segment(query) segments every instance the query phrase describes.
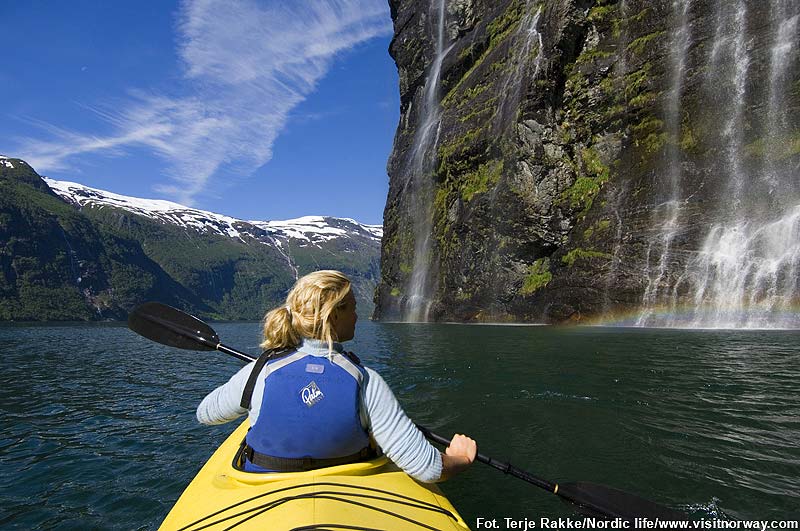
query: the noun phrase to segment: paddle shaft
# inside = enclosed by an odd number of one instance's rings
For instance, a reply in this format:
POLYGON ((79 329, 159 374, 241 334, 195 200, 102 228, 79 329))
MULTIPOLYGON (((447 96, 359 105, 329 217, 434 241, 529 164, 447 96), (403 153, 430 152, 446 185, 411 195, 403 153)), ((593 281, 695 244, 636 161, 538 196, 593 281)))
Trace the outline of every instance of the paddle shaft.
POLYGON ((215 346, 215 349, 221 352, 228 354, 237 358, 243 361, 248 362, 255 361, 257 358, 242 352, 235 350, 220 343, 215 346))

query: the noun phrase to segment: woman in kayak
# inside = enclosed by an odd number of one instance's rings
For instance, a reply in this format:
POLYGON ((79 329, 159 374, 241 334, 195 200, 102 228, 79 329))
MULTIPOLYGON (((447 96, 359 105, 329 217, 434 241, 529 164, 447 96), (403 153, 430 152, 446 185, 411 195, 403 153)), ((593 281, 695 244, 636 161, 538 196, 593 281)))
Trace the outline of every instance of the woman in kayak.
POLYGON ((370 437, 395 464, 418 481, 432 482, 447 478, 467 468, 475 458, 477 450, 475 441, 463 435, 456 434, 444 453, 437 451, 406 415, 389 387, 376 372, 363 366, 355 355, 344 350, 341 343, 353 339, 357 319, 356 304, 349 279, 339 271, 318 271, 300 278, 289 293, 285 306, 270 311, 265 315, 262 347, 265 353, 203 399, 197 410, 198 421, 208 425, 225 423, 249 412, 251 428, 246 437, 245 470, 260 472, 305 470, 365 460, 374 455, 370 437))

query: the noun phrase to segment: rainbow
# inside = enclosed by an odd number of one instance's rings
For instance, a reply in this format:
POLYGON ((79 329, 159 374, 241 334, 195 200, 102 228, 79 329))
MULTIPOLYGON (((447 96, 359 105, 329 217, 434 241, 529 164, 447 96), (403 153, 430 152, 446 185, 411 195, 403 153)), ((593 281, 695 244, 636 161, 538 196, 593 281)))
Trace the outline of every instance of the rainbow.
POLYGON ((644 309, 638 307, 608 312, 595 316, 581 319, 579 324, 589 326, 624 327, 643 327, 639 323, 646 314, 646 328, 705 329, 800 329, 800 299, 779 310, 771 310, 757 305, 749 308, 732 308, 719 313, 716 307, 709 305, 700 307, 693 305, 667 305, 644 309))

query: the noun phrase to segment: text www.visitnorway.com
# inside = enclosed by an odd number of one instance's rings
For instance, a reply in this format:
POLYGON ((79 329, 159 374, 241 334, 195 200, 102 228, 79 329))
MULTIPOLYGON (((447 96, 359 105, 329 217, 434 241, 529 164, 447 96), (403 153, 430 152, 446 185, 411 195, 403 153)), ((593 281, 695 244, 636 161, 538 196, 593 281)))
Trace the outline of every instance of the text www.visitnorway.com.
POLYGON ((534 519, 500 518, 487 518, 477 517, 475 529, 519 530, 524 531, 535 529, 752 529, 764 531, 771 529, 800 529, 800 523, 796 520, 768 520, 728 521, 704 519, 693 521, 681 521, 641 518, 636 518, 632 521, 623 520, 619 518, 612 520, 589 518, 582 519, 560 518, 555 519, 547 518, 534 519))

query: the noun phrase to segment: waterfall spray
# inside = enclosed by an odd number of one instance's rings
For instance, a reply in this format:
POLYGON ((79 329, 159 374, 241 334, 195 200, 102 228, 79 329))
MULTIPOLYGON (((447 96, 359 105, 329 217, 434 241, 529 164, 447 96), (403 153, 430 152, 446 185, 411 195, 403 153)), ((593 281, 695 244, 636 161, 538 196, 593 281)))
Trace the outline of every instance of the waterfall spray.
MULTIPOLYGON (((765 88, 756 93, 752 79, 754 62, 748 28, 750 14, 744 0, 717 3, 717 27, 706 70, 712 104, 724 121, 715 145, 720 154, 712 163, 713 174, 719 182, 717 204, 706 207, 711 218, 708 231, 668 291, 669 297, 659 291, 659 283, 663 281, 661 266, 645 291, 644 310, 637 324, 644 325, 738 328, 798 327, 800 320, 793 311, 798 297, 798 275, 800 271, 800 203, 795 168, 783 162, 782 151, 796 130, 790 120, 789 97, 798 67, 797 35, 800 4, 783 0, 770 1, 772 42, 768 50, 769 74, 765 88), (753 118, 748 113, 748 100, 764 110, 764 135, 747 149, 746 130, 753 118), (669 306, 673 312, 664 317, 655 317, 655 308, 669 306), (755 155, 760 166, 746 160, 755 155), (761 150, 753 151, 752 145, 762 146, 761 150)), ((666 122, 670 131, 674 125, 668 111, 666 122)))

